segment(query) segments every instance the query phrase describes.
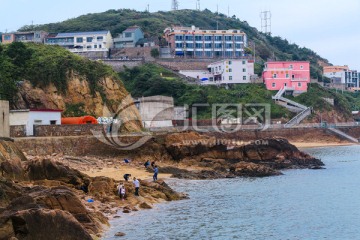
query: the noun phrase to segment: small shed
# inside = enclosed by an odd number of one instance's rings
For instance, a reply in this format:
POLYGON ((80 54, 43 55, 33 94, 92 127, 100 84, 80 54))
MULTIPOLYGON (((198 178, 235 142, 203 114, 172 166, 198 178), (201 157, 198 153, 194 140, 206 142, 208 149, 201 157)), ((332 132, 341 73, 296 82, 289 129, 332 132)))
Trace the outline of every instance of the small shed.
POLYGON ((62 118, 61 120, 61 124, 66 124, 64 125, 73 124, 98 124, 98 123, 97 119, 91 116, 84 116, 80 117, 72 117, 62 118))
POLYGON ((11 110, 9 116, 10 126, 25 126, 27 136, 34 136, 34 125, 61 125, 61 116, 62 110, 54 109, 21 109, 19 110, 11 110))

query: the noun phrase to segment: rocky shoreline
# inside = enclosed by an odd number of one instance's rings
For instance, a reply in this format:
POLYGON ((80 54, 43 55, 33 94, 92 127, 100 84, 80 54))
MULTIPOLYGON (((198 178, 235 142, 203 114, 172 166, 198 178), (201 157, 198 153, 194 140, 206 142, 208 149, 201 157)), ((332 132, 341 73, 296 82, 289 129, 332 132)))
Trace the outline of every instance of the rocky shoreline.
MULTIPOLYGON (((115 216, 119 210, 127 213, 144 209, 152 208, 152 204, 166 201, 179 200, 187 198, 186 194, 178 193, 173 190, 162 180, 154 182, 144 179, 140 181, 141 185, 140 197, 134 196, 134 187, 132 183, 121 181, 127 189, 127 196, 125 201, 121 201, 117 194, 117 186, 120 182, 105 176, 90 177, 76 169, 88 168, 101 166, 100 161, 79 161, 79 157, 73 158, 82 164, 69 167, 64 159, 56 155, 50 156, 26 157, 14 142, 0 140, 0 161, 1 165, 0 188, 0 239, 46 239, 50 236, 62 236, 62 239, 98 239, 109 224, 108 219, 115 216), (86 186, 88 193, 80 190, 81 186, 86 186)), ((283 138, 269 138, 241 144, 234 142, 230 144, 220 143, 209 137, 192 132, 171 134, 153 139, 135 151, 126 153, 133 159, 133 164, 142 165, 144 159, 153 159, 155 154, 160 168, 160 175, 168 173, 177 178, 188 179, 210 179, 244 177, 262 177, 280 175, 283 169, 304 168, 317 169, 323 166, 322 162, 300 151, 283 138), (197 140, 191 142, 185 139, 197 140)))

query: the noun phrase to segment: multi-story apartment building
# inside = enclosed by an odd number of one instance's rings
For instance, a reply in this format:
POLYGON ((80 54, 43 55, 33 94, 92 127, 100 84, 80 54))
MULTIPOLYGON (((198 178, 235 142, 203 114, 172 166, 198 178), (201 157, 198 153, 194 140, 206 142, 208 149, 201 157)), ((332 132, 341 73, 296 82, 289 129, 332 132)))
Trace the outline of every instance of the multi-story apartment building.
POLYGON ((119 34, 117 38, 114 38, 114 47, 117 48, 131 48, 135 47, 139 40, 144 39, 144 35, 142 31, 139 27, 135 26, 128 28, 120 34, 119 34))
POLYGON ((263 71, 263 80, 268 90, 279 90, 285 87, 290 90, 298 92, 306 92, 310 81, 310 63, 306 61, 275 61, 271 62, 266 62, 265 67, 263 71))
POLYGON ((27 42, 44 43, 44 40, 47 35, 47 33, 43 31, 32 31, 28 32, 24 32, 8 33, 3 33, 2 36, 2 42, 5 44, 15 42, 27 42))
POLYGON ((323 68, 324 70, 323 75, 326 77, 330 78, 330 87, 345 89, 354 90, 358 90, 360 86, 359 82, 360 78, 360 73, 359 73, 355 70, 350 70, 348 66, 346 65, 344 66, 327 66, 323 68))
POLYGON ((188 77, 195 78, 201 80, 203 85, 210 85, 233 84, 249 83, 255 78, 254 71, 254 61, 246 59, 228 59, 215 62, 208 65, 208 71, 202 70, 183 70, 178 72, 188 77))
POLYGON ((174 56, 182 56, 194 58, 239 58, 244 56, 244 49, 247 45, 247 37, 245 33, 240 30, 202 30, 193 26, 191 27, 176 27, 166 28, 164 31, 164 36, 174 56))
POLYGON ((45 44, 50 45, 58 45, 70 50, 72 52, 79 53, 83 52, 96 51, 102 51, 106 52, 112 47, 113 43, 112 37, 110 31, 96 31, 92 32, 83 32, 65 33, 61 33, 49 34, 45 39, 45 44))

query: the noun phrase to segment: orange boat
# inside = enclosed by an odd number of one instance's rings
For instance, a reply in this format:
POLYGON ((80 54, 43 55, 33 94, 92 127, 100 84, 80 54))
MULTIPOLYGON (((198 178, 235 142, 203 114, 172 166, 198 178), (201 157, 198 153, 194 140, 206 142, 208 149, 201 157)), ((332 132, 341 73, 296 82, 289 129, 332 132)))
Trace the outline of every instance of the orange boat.
POLYGON ((98 124, 98 123, 97 119, 91 116, 84 116, 80 117, 72 117, 62 118, 61 120, 61 124, 94 124, 98 124))

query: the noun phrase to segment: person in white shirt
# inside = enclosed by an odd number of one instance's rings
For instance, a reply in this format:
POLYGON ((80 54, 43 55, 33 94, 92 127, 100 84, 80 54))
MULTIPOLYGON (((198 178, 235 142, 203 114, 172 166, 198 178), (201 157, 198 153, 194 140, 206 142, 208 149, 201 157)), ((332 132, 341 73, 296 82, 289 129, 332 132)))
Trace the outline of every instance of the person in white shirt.
POLYGON ((135 188, 135 196, 139 196, 139 190, 140 184, 139 180, 137 180, 134 176, 133 181, 135 188))

